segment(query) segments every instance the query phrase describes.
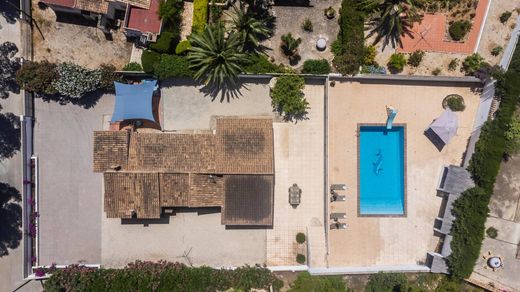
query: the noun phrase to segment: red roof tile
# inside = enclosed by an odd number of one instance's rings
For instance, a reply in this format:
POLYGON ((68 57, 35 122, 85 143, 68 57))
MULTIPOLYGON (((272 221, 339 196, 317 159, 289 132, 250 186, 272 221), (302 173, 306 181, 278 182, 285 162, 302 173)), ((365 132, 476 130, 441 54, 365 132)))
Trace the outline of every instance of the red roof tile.
POLYGON ((127 28, 139 31, 143 33, 160 33, 161 27, 161 20, 158 15, 159 4, 159 0, 152 0, 150 4, 150 9, 144 9, 132 6, 131 5, 128 18, 128 23, 127 28))

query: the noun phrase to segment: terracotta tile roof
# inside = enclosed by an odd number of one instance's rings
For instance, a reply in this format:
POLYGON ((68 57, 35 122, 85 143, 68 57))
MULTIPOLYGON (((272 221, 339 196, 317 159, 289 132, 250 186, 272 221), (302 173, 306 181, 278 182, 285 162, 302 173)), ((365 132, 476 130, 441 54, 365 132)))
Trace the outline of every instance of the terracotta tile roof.
POLYGON ((108 218, 132 218, 132 212, 135 212, 137 218, 149 219, 160 218, 161 210, 159 200, 159 177, 157 173, 142 173, 120 172, 104 172, 104 185, 105 189, 104 196, 104 208, 108 218))
POLYGON ((274 173, 273 157, 273 134, 272 119, 224 118, 219 118, 217 121, 217 132, 218 140, 216 153, 217 159, 217 173, 228 174, 270 174, 274 173))
POLYGON ((76 0, 75 7, 75 8, 88 11, 102 14, 106 14, 108 10, 109 1, 103 0, 76 0))
MULTIPOLYGON (((160 33, 162 24, 161 19, 158 15, 159 7, 159 0, 152 0, 148 2, 148 6, 144 7, 137 5, 131 4, 129 11, 128 17, 127 28, 139 31, 143 33, 160 33)), ((129 1, 132 2, 145 2, 143 1, 129 1)))
POLYGON ((181 134, 159 133, 132 133, 130 141, 128 169, 136 171, 151 171, 181 173, 215 173, 215 160, 214 156, 216 139, 214 135, 210 134, 181 134))
POLYGON ((221 223, 224 225, 248 225, 271 226, 273 223, 273 197, 274 179, 273 175, 230 175, 225 177, 225 200, 222 215, 221 223))
POLYGON ((222 206, 224 202, 224 178, 221 176, 211 175, 195 174, 190 174, 190 190, 189 207, 213 207, 222 206))
POLYGON ((162 207, 189 207, 190 183, 189 178, 189 174, 169 173, 159 173, 160 191, 160 199, 162 207))
POLYGON ((102 172, 110 169, 119 166, 123 169, 126 169, 128 156, 128 144, 130 133, 126 131, 96 131, 94 134, 94 140, 93 155, 94 159, 93 166, 94 172, 102 172))

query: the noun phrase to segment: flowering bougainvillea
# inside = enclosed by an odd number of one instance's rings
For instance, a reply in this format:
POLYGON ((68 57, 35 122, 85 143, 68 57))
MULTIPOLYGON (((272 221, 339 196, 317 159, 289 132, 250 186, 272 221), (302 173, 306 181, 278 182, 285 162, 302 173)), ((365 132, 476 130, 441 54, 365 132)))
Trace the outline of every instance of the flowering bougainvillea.
POLYGON ((63 63, 58 66, 59 78, 52 82, 52 86, 61 94, 73 98, 80 98, 87 93, 95 90, 100 87, 101 74, 101 70, 91 70, 72 63, 63 63))

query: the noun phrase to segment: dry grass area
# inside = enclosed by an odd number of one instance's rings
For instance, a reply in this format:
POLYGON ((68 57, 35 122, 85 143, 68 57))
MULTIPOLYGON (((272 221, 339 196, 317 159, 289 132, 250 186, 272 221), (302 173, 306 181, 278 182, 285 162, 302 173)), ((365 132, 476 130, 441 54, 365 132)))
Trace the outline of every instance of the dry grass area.
POLYGON ((55 13, 51 8, 41 9, 38 6, 38 0, 33 0, 33 16, 41 30, 44 38, 40 34, 36 28, 33 32, 34 60, 38 61, 45 60, 53 62, 72 62, 90 68, 97 68, 100 64, 105 63, 113 64, 117 69, 121 68, 129 61, 132 47, 131 43, 126 41, 126 38, 122 32, 113 33, 113 40, 107 40, 103 32, 95 27, 61 22, 57 22, 55 13))
POLYGON ((515 10, 520 8, 520 0, 493 0, 488 13, 488 17, 486 21, 478 50, 479 54, 492 64, 498 64, 503 55, 493 56, 492 57, 491 50, 498 46, 505 48, 511 37, 511 33, 516 23, 516 21, 519 15, 515 10), (500 15, 507 11, 511 11, 512 15, 506 23, 502 24, 500 21, 500 15))

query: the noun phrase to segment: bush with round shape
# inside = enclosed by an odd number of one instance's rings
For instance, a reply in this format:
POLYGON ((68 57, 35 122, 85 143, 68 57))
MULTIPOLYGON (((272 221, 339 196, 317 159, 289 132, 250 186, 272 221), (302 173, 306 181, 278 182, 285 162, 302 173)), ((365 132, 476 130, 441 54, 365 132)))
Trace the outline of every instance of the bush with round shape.
POLYGON ((150 50, 146 50, 142 52, 141 60, 143 71, 150 74, 154 72, 154 70, 155 64, 159 62, 162 56, 158 53, 150 50))
POLYGON ((393 74, 402 72, 406 64, 406 59, 404 54, 399 53, 396 53, 392 54, 389 61, 387 65, 389 69, 393 74))
POLYGON ((156 52, 161 53, 173 53, 175 47, 178 42, 178 38, 172 33, 167 31, 162 33, 161 34, 157 40, 157 42, 150 45, 150 49, 156 52))
POLYGON ((495 238, 498 236, 498 231, 497 229, 493 227, 488 227, 490 228, 487 228, 486 232, 487 236, 494 239, 495 238))
POLYGON ((116 74, 116 69, 114 65, 110 64, 101 64, 99 69, 101 73, 100 84, 100 88, 110 89, 114 89, 114 82, 120 80, 120 76, 117 72, 116 74))
POLYGON ((306 60, 304 63, 302 71, 303 74, 329 74, 331 70, 331 68, 329 62, 325 59, 318 60, 314 60, 310 59, 312 60, 306 60))
POLYGON ((501 46, 498 46, 494 47, 491 51, 491 55, 496 57, 496 56, 500 55, 503 51, 503 47, 501 46))
POLYGON ((453 59, 452 59, 448 65, 448 70, 451 71, 455 71, 457 68, 459 63, 459 59, 455 58, 453 59))
POLYGON ((186 54, 191 47, 191 42, 190 44, 189 40, 184 40, 180 42, 176 45, 175 52, 177 55, 182 55, 186 54))
POLYGON ((306 18, 303 22, 301 26, 304 31, 311 32, 313 31, 313 26, 312 21, 308 18, 306 18))
POLYGON ((418 50, 410 54, 408 61, 408 64, 414 67, 418 67, 421 63, 425 55, 425 52, 421 50, 418 50))
POLYGON ((306 259, 305 255, 301 254, 297 254, 296 259, 297 263, 301 264, 305 264, 306 260, 306 259))
POLYGON ((438 67, 432 70, 432 74, 433 76, 437 76, 441 74, 442 72, 441 68, 438 67))
POLYGON ((376 47, 372 45, 368 45, 370 46, 365 46, 364 48, 363 65, 376 65, 376 63, 375 59, 377 55, 376 47))
POLYGON ((143 71, 142 65, 136 62, 131 62, 127 64, 122 68, 122 71, 134 71, 138 72, 143 71))
POLYGON ((443 108, 448 108, 453 111, 462 111, 465 109, 465 105, 463 97, 457 94, 450 94, 444 98, 443 103, 442 101, 443 108))
POLYGON ((471 22, 464 20, 465 21, 459 20, 461 21, 456 21, 451 24, 449 28, 449 33, 452 39, 456 41, 459 41, 463 39, 467 34, 470 30, 472 26, 471 22))
POLYGON ((78 99, 82 97, 87 93, 100 88, 102 74, 101 70, 91 70, 72 63, 63 63, 58 66, 59 79, 53 81, 52 85, 60 94, 69 98, 78 99))
POLYGON ((297 232, 296 239, 297 243, 302 244, 306 241, 306 237, 304 233, 299 232, 298 234, 297 232))
POLYGON ((175 55, 162 54, 159 62, 155 64, 154 69, 154 74, 158 79, 162 80, 174 77, 193 77, 193 72, 189 68, 189 64, 188 60, 184 57, 175 55))
POLYGON ((26 61, 16 73, 16 80, 19 85, 26 90, 37 93, 48 94, 54 94, 58 91, 52 86, 52 82, 59 78, 58 70, 58 66, 56 64, 45 61, 38 62, 26 61))
POLYGON ((481 66, 484 61, 484 57, 483 59, 478 53, 473 53, 475 54, 470 55, 463 60, 462 67, 463 71, 468 75, 473 75, 481 66))

